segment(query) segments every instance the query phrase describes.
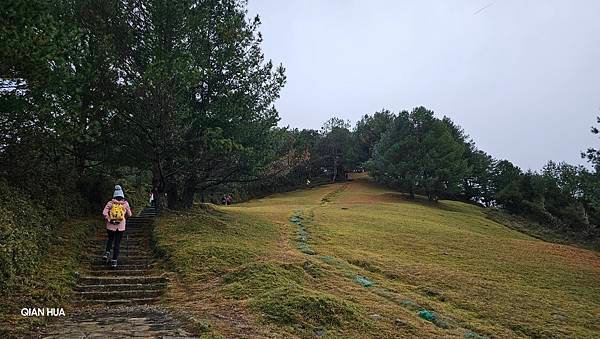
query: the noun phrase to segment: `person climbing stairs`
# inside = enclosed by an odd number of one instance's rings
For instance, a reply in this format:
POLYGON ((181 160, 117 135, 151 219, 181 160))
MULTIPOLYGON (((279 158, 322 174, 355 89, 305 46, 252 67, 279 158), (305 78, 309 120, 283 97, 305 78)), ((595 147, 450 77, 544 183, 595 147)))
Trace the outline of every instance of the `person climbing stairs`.
POLYGON ((89 260, 90 264, 87 270, 79 276, 75 290, 75 295, 78 302, 86 304, 147 304, 157 301, 166 286, 167 280, 156 266, 157 262, 153 258, 150 242, 153 218, 157 215, 156 207, 147 207, 138 216, 134 216, 127 219, 127 228, 121 244, 121 252, 118 266, 114 267, 106 260, 101 257, 105 251, 106 236, 105 232, 97 232, 95 237, 90 243, 89 260))
POLYGON ((94 238, 90 240, 89 255, 86 259, 86 270, 79 276, 74 290, 76 307, 69 311, 67 316, 48 327, 41 334, 41 338, 128 338, 132 337, 193 338, 192 334, 186 331, 181 321, 177 319, 158 302, 166 287, 168 281, 163 270, 158 265, 158 261, 153 258, 150 242, 153 218, 158 215, 155 207, 147 207, 137 216, 127 218, 127 229, 123 239, 118 267, 114 267, 102 257, 105 249, 107 234, 104 229, 97 230, 94 238))

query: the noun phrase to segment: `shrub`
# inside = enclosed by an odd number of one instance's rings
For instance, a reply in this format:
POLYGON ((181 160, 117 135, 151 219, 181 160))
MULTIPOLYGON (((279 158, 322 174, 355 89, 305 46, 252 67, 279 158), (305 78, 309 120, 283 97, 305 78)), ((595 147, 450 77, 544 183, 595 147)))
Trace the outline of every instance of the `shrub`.
POLYGON ((55 216, 43 207, 33 202, 25 195, 18 190, 10 186, 4 180, 0 180, 0 288, 5 288, 15 282, 15 278, 29 276, 33 273, 46 250, 50 233, 57 220, 55 216))

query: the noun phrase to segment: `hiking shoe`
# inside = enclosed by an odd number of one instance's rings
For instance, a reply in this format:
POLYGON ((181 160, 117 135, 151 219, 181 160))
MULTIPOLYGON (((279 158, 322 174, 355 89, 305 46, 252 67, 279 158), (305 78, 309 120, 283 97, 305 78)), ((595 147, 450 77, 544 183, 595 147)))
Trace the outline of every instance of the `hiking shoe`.
POLYGON ((103 260, 108 260, 108 259, 110 256, 110 251, 106 251, 102 257, 103 260))
POLYGON ((111 259, 111 267, 116 268, 117 266, 117 260, 113 259, 112 261, 111 259))

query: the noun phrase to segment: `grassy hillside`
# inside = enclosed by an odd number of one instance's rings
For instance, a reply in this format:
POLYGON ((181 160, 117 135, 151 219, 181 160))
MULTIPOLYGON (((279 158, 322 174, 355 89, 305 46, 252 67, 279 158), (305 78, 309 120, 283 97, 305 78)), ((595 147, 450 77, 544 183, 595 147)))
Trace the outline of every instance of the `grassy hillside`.
POLYGON ((345 184, 338 184, 274 195, 242 204, 205 210, 198 208, 189 213, 161 217, 156 232, 158 245, 179 275, 166 301, 172 307, 188 313, 201 331, 229 336, 233 335, 326 336, 387 337, 400 336, 497 337, 592 337, 600 332, 597 320, 600 313, 600 256, 598 252, 544 242, 510 229, 487 218, 481 208, 456 202, 442 201, 437 205, 422 201, 407 201, 403 196, 372 184, 364 177, 345 184))
POLYGON ((0 337, 29 337, 37 332, 36 328, 58 319, 51 317, 23 317, 19 311, 23 308, 64 308, 66 314, 70 314, 73 305, 70 305, 72 289, 76 282, 76 272, 80 271, 81 259, 85 252, 88 239, 95 229, 95 225, 100 226, 98 218, 85 218, 65 221, 58 224, 50 236, 48 251, 42 258, 34 273, 27 276, 19 276, 13 283, 2 290, 0 301, 0 337))

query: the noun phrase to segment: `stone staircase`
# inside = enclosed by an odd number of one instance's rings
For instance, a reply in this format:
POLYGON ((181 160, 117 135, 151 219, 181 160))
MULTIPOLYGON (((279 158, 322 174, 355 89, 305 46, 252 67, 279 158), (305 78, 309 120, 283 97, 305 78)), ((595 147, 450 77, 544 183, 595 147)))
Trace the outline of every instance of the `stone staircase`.
POLYGON ((157 214, 156 208, 148 207, 137 216, 128 218, 126 226, 126 231, 121 242, 121 249, 117 267, 113 268, 101 258, 104 252, 106 241, 106 232, 104 228, 98 230, 94 239, 90 241, 90 268, 79 276, 75 290, 75 296, 78 304, 95 305, 109 305, 120 304, 124 305, 143 304, 149 304, 158 300, 167 284, 167 279, 162 274, 161 270, 157 268, 157 263, 153 258, 150 243, 153 219, 157 214))

